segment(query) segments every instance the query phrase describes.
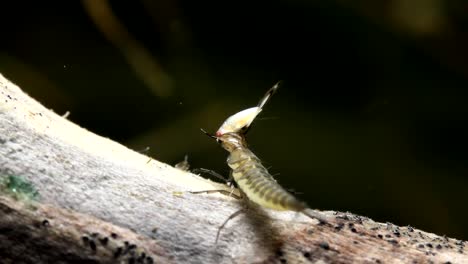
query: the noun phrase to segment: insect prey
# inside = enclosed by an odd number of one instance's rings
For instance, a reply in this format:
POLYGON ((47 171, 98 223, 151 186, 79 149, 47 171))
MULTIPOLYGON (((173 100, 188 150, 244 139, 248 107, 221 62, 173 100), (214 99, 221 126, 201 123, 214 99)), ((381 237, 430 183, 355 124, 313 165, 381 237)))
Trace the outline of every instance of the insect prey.
MULTIPOLYGON (((301 212, 310 217, 326 223, 326 217, 319 213, 313 211, 302 201, 298 199, 287 191, 280 185, 276 181, 261 162, 259 158, 248 148, 245 136, 255 118, 262 111, 265 104, 270 100, 272 95, 277 91, 280 83, 277 83, 263 96, 257 106, 246 109, 228 117, 214 135, 212 135, 202 130, 206 134, 216 140, 229 154, 227 159, 227 163, 231 170, 231 176, 240 190, 242 196, 263 207, 278 210, 285 210, 301 212)), ((230 216, 223 224, 220 229, 231 219, 240 213, 241 209, 230 216)))

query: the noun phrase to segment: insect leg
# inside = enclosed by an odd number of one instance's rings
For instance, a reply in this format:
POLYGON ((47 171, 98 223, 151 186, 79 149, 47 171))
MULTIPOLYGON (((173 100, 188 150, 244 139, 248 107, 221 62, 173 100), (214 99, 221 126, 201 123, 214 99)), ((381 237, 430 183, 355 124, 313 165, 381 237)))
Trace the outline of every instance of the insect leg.
POLYGON ((206 194, 213 193, 220 193, 225 195, 228 196, 232 197, 239 200, 240 199, 242 199, 242 197, 236 194, 235 195, 232 191, 222 190, 224 189, 221 189, 217 190, 213 190, 195 191, 189 191, 189 193, 195 194, 208 193, 206 194))
POLYGON ((206 173, 211 175, 226 182, 228 186, 230 186, 232 190, 228 191, 223 189, 215 190, 194 191, 190 191, 188 192, 194 194, 207 193, 219 193, 223 194, 227 196, 233 197, 237 199, 241 199, 242 197, 233 193, 234 189, 233 180, 232 175, 227 179, 222 175, 212 170, 210 170, 202 168, 197 168, 192 170, 192 173, 206 173))
POLYGON ((231 184, 233 180, 232 176, 226 179, 226 177, 212 170, 201 168, 197 168, 192 170, 192 173, 198 174, 201 173, 205 173, 214 176, 214 177, 226 182, 229 186, 233 185, 231 184))
POLYGON ((219 236, 221 231, 229 221, 237 216, 245 210, 245 208, 242 208, 238 210, 230 215, 223 223, 218 229, 216 237, 215 243, 216 245, 219 238, 219 236))

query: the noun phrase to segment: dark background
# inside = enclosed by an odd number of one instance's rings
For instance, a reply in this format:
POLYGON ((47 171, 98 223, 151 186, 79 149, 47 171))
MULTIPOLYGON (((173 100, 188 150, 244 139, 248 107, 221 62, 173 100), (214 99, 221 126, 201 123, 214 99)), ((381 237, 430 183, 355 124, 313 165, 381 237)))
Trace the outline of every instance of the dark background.
POLYGON ((199 127, 214 132, 228 116, 256 104, 262 95, 278 80, 283 80, 283 85, 247 135, 250 145, 282 185, 295 191, 314 208, 347 211, 400 225, 410 225, 428 231, 468 240, 467 216, 468 130, 468 2, 461 1, 425 0, 350 1, 328 0, 302 1, 198 1, 133 1, 111 2, 90 0, 53 2, 18 1, 1 4, 0 72, 46 106, 61 114, 70 111, 69 119, 97 134, 108 137, 136 150, 150 149, 147 154, 163 162, 175 165, 187 154, 192 167, 209 168, 227 175, 226 152, 199 131, 199 127))

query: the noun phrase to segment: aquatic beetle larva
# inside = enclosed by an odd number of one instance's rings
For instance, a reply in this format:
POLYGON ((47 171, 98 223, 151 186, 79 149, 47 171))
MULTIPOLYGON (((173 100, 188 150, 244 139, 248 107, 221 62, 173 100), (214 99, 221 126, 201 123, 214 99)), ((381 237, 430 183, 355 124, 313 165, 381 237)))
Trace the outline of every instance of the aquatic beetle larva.
MULTIPOLYGON (((248 148, 245 136, 254 120, 263 109, 264 105, 268 102, 279 87, 279 83, 276 83, 261 99, 257 106, 243 110, 227 118, 214 135, 210 134, 203 130, 204 133, 217 141, 229 154, 226 162, 231 169, 231 176, 240 190, 242 196, 263 207, 278 210, 286 210, 300 212, 311 218, 314 218, 322 222, 328 222, 326 216, 312 210, 302 201, 298 199, 278 184, 261 162, 259 158, 248 148)), ((219 232, 229 220, 238 215, 244 209, 240 209, 231 215, 223 224, 220 228, 217 235, 216 242, 219 236, 219 232)))

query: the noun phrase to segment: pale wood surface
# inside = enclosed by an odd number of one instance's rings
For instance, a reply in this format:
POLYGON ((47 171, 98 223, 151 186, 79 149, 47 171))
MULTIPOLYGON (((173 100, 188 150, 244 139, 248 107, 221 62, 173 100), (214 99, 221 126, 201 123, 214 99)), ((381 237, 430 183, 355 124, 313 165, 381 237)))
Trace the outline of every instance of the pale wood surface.
MULTIPOLYGON (((108 139, 95 135, 47 109, 25 94, 16 86, 0 75, 0 176, 15 175, 30 181, 39 192, 38 202, 11 199, 5 192, 0 193, 0 258, 6 263, 50 263, 62 261, 81 263, 125 263, 129 262, 156 263, 430 263, 468 263, 464 241, 442 237, 411 228, 378 223, 364 217, 330 211, 324 212, 334 223, 326 225, 299 214, 288 212, 275 212, 252 208, 228 223, 221 233, 218 243, 214 243, 218 228, 230 214, 242 207, 242 202, 219 194, 191 194, 183 191, 191 191, 228 188, 149 158, 108 139)), ((180 150, 181 156, 187 150, 180 150)))

